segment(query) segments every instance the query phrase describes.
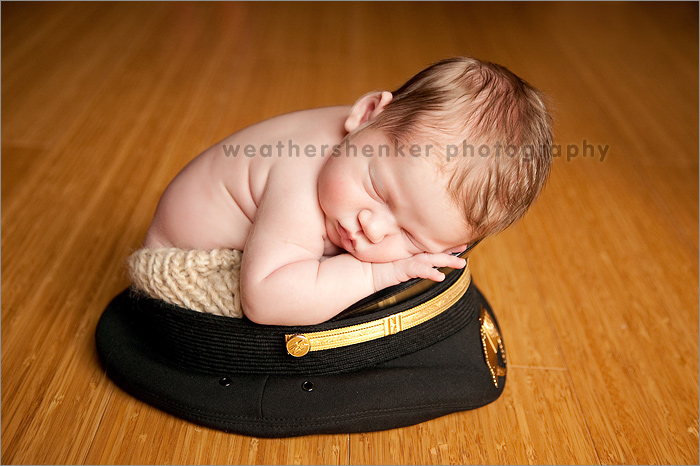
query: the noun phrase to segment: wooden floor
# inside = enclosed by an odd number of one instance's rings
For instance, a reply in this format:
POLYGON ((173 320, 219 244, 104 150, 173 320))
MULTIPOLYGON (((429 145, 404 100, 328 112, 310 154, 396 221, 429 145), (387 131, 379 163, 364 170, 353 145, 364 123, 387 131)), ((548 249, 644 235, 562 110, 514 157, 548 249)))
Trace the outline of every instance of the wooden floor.
POLYGON ((378 464, 387 463, 698 464, 698 3, 547 4, 301 4, 79 3, 23 4, 2 2, 2 463, 163 463, 259 463, 378 464), (365 91, 393 88, 431 62, 453 55, 472 55, 504 64, 546 92, 552 103, 559 154, 544 194, 521 224, 479 246, 471 257, 475 280, 498 313, 509 352, 509 377, 503 397, 487 407, 392 431, 268 440, 222 433, 178 420, 128 396, 107 379, 96 355, 93 330, 105 305, 127 285, 124 260, 141 242, 162 189, 188 160, 229 133, 265 118, 295 109, 351 103, 365 91))

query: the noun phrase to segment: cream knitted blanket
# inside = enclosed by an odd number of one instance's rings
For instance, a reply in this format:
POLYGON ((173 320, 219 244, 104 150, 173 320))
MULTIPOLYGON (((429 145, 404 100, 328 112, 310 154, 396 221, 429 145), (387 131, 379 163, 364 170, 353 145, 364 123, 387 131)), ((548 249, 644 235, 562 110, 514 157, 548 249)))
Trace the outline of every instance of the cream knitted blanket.
POLYGON ((240 276, 241 252, 236 250, 220 249, 209 251, 168 248, 151 249, 145 248, 136 251, 128 257, 128 270, 130 279, 136 288, 154 298, 182 307, 201 312, 231 317, 243 317, 240 299, 240 276))

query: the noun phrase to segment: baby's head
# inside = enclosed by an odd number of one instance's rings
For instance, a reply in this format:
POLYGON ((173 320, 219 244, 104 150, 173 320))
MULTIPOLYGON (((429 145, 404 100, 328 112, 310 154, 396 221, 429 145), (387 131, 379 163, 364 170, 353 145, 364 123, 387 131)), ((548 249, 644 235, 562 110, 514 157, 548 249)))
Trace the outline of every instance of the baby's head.
POLYGON ((433 143, 437 152, 428 155, 449 178, 448 189, 457 204, 462 208, 467 222, 476 229, 480 238, 498 233, 523 216, 540 192, 550 172, 552 139, 550 118, 540 93, 530 85, 502 66, 473 59, 460 57, 443 60, 423 70, 398 89, 380 113, 359 131, 373 130, 382 132, 390 139, 407 145, 433 143))
MULTIPOLYGON (((380 151, 366 160, 350 157, 341 146, 337 164, 367 164, 368 171, 407 170, 407 166, 423 172, 435 172, 434 178, 440 190, 427 190, 425 185, 411 187, 423 197, 411 201, 427 211, 440 204, 445 222, 436 217, 431 229, 458 228, 460 235, 449 237, 444 234, 435 245, 453 243, 450 247, 473 242, 501 231, 523 216, 539 194, 549 174, 552 159, 550 118, 539 92, 502 66, 461 57, 441 61, 420 72, 394 92, 375 92, 367 94, 356 102, 346 123, 348 138, 356 147, 387 144, 392 148, 392 156, 382 159, 380 151), (396 147, 405 147, 403 157, 396 153, 396 147), (447 200, 433 198, 440 193, 446 193, 447 200), (408 154, 411 146, 419 148, 415 154, 408 154), (454 220, 458 215, 461 225, 454 220)), ((340 229, 358 228, 358 235, 364 231, 360 220, 340 229)), ((356 254, 362 260, 372 260, 375 256, 356 254)), ((404 186, 403 194, 410 195, 411 186, 404 186)), ((428 184, 428 178, 418 180, 428 184)))

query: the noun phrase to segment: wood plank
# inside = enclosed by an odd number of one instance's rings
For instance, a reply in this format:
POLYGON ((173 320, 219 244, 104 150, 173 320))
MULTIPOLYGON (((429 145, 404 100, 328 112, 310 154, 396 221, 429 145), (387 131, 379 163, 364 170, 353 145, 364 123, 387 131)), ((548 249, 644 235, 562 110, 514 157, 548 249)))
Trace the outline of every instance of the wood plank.
POLYGON ((479 409, 450 415, 414 426, 377 433, 354 434, 350 436, 351 454, 350 462, 354 464, 599 464, 593 443, 586 429, 582 413, 566 371, 510 367, 505 391, 496 402, 479 409))
MULTIPOLYGON (((697 400, 697 291, 688 289, 688 279, 697 282, 697 256, 692 256, 683 241, 674 241, 675 231, 656 221, 653 215, 643 217, 629 216, 625 212, 639 212, 650 207, 642 196, 636 197, 617 189, 615 199, 596 186, 608 186, 613 182, 605 178, 606 171, 597 173, 586 182, 587 195, 581 200, 577 186, 571 190, 579 199, 567 198, 564 189, 556 200, 542 205, 554 219, 561 210, 570 210, 570 217, 591 220, 583 230, 575 222, 563 223, 558 235, 549 235, 547 245, 551 257, 559 257, 570 269, 551 283, 540 282, 543 295, 548 297, 547 311, 557 330, 568 367, 602 462, 622 463, 669 462, 684 451, 688 462, 696 455, 694 434, 690 431, 697 417, 697 401, 690 401, 678 407, 675 400, 697 400), (577 244, 577 251, 590 251, 584 255, 571 251, 571 244, 577 244), (586 214, 592 205, 596 208, 597 215, 586 214), (654 448, 640 448, 651 444, 654 448)), ((532 221, 527 223, 533 238, 544 234, 539 223, 532 221)), ((533 263, 542 257, 531 250, 533 263)))
POLYGON ((64 45, 66 40, 71 34, 71 29, 83 22, 94 9, 86 8, 80 8, 80 4, 58 5, 48 2, 31 4, 24 2, 9 2, 0 6, 5 26, 2 30, 2 60, 7 69, 12 71, 4 73, 4 85, 20 81, 29 74, 24 71, 16 72, 18 66, 30 67, 38 65, 30 60, 26 60, 26 56, 32 56, 37 53, 41 53, 50 41, 54 47, 64 45))
MULTIPOLYGON (((69 14, 66 18, 49 16, 51 27, 36 27, 39 37, 31 48, 27 49, 23 60, 12 60, 13 53, 6 59, 3 54, 3 116, 12 115, 3 125, 4 143, 11 141, 20 144, 41 144, 47 148, 55 143, 67 132, 71 132, 72 119, 65 117, 69 115, 77 115, 92 102, 95 94, 103 86, 108 77, 121 71, 123 62, 146 32, 153 28, 153 20, 164 13, 158 13, 164 6, 155 6, 150 8, 152 15, 147 13, 142 5, 135 4, 130 11, 111 4, 93 5, 79 4, 67 4, 69 14)), ((110 114, 103 113, 100 119, 107 122, 110 114)), ((25 5, 29 9, 41 11, 40 7, 25 5)), ((20 40, 14 48, 24 49, 20 40)))
POLYGON ((2 177, 1 181, 2 191, 1 195, 3 199, 11 199, 14 191, 23 184, 23 180, 27 177, 35 164, 46 156, 46 151, 40 147, 27 147, 7 145, 3 144, 2 148, 2 152, 4 156, 2 160, 2 177))
POLYGON ((133 398, 116 388, 104 416, 104 422, 85 462, 87 464, 322 464, 348 464, 348 435, 313 436, 283 439, 263 439, 226 433, 195 425, 168 415, 133 398))

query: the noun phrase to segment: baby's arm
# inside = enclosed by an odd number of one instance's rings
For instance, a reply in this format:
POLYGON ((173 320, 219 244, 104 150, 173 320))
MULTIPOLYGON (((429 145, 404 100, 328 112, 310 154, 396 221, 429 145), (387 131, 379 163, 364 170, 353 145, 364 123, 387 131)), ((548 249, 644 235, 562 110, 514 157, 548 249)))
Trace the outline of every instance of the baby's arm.
POLYGON ((406 259, 388 263, 374 263, 362 262, 350 254, 346 253, 323 260, 311 257, 283 265, 269 273, 251 273, 251 268, 244 265, 251 256, 247 251, 243 256, 244 260, 242 298, 246 316, 257 323, 277 325, 309 325, 326 321, 357 301, 379 290, 413 278, 427 278, 437 281, 444 279, 444 275, 432 267, 445 267, 462 268, 465 264, 464 259, 442 253, 436 254, 423 253, 406 259))
POLYGON ((444 277, 435 267, 464 268, 465 260, 448 254, 419 254, 410 258, 388 263, 364 263, 348 253, 322 259, 323 249, 322 233, 318 226, 323 224, 321 219, 308 221, 319 214, 311 208, 306 210, 298 204, 291 206, 287 204, 292 197, 282 192, 275 192, 276 188, 273 183, 258 209, 255 222, 246 243, 241 272, 241 299, 246 316, 255 323, 275 325, 308 325, 326 321, 357 301, 379 290, 415 277, 427 278, 439 281, 444 277))

